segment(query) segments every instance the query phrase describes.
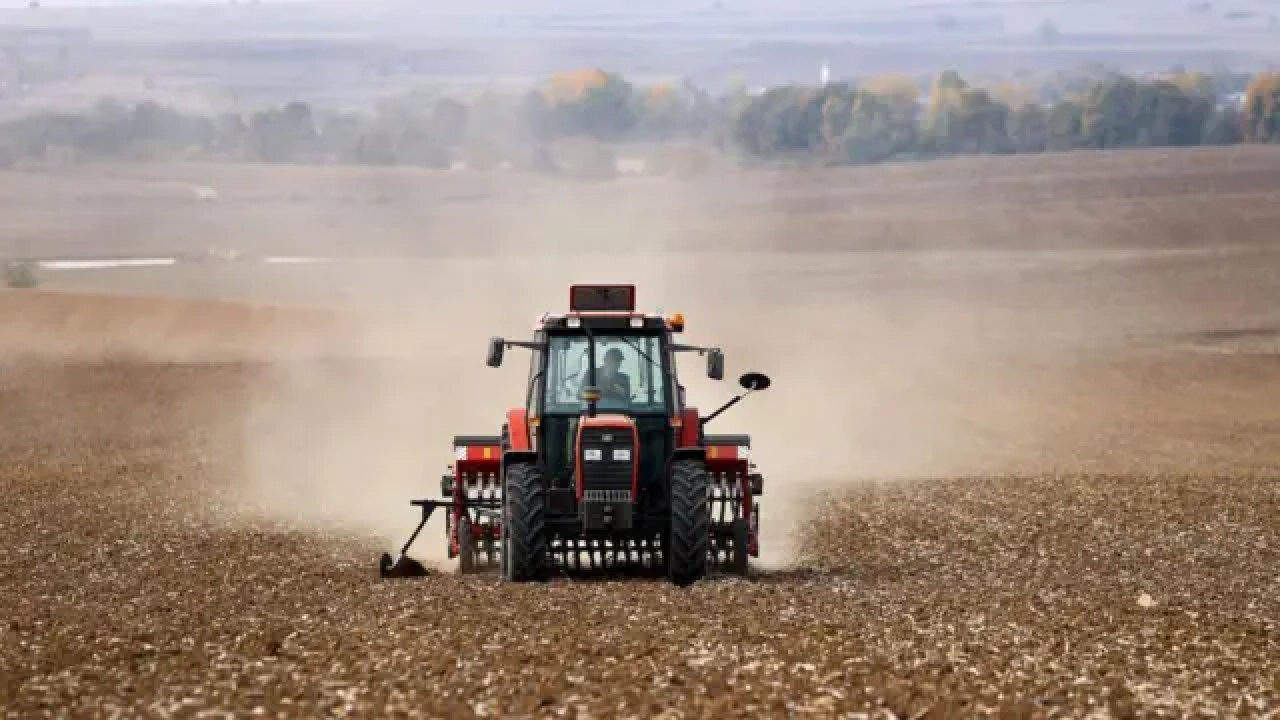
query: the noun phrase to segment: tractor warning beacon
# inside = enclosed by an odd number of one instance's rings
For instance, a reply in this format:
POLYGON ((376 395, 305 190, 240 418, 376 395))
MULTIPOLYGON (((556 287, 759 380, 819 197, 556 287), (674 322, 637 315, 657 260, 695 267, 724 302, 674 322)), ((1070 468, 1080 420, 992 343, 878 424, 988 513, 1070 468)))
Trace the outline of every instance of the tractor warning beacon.
POLYGON ((507 410, 499 435, 454 437, 454 460, 441 482, 442 499, 411 499, 421 511, 421 520, 395 559, 385 552, 380 559, 381 577, 425 576, 426 569, 407 553, 435 509, 443 510, 448 554, 464 573, 495 565, 505 580, 520 582, 548 580, 553 573, 581 570, 648 569, 683 587, 718 571, 746 574, 749 557, 759 557, 759 507, 764 481, 751 461, 749 436, 705 434, 704 426, 748 394, 769 388, 770 379, 753 371, 739 378, 744 391, 705 417, 687 403, 677 372, 676 356, 692 352, 705 357, 707 377, 723 380, 725 358, 719 349, 676 343, 676 336, 684 331, 684 317, 636 312, 634 285, 575 285, 570 288, 569 312, 539 317, 531 341, 489 340, 487 365, 499 368, 509 347, 531 351, 527 385, 522 405, 507 410))

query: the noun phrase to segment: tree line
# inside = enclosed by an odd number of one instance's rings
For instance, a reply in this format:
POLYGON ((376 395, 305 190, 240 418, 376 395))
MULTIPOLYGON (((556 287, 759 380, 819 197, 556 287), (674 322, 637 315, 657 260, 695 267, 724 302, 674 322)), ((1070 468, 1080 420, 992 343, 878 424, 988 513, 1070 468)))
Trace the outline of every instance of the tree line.
POLYGON ((0 164, 64 153, 85 160, 208 159, 254 162, 329 163, 447 167, 458 161, 478 168, 506 163, 533 169, 550 169, 549 147, 568 138, 587 138, 600 145, 694 141, 754 162, 793 160, 831 164, 859 164, 950 155, 1032 153, 1078 149, 1208 145, 1280 141, 1280 72, 1255 75, 1238 98, 1220 91, 1212 76, 1178 71, 1149 79, 1103 72, 1074 87, 1056 88, 1050 101, 1043 88, 1031 91, 1007 85, 984 87, 971 84, 954 71, 942 72, 926 86, 911 78, 887 77, 820 86, 780 85, 755 94, 739 88, 714 96, 692 84, 639 86, 617 74, 591 69, 558 74, 528 93, 484 93, 458 98, 422 92, 392 98, 365 113, 329 111, 299 101, 251 112, 211 116, 184 112, 152 102, 128 104, 107 98, 84 112, 44 112, 0 123, 0 164))

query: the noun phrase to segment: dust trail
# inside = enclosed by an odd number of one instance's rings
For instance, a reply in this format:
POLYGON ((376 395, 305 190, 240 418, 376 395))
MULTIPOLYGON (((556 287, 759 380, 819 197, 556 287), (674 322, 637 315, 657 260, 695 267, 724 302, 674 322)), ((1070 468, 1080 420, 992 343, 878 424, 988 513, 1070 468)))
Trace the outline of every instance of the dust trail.
MULTIPOLYGON (((245 486, 280 515, 376 533, 390 550, 399 546, 417 520, 409 498, 438 495, 439 478, 451 460, 451 437, 456 434, 496 434, 506 407, 521 404, 528 370, 523 351, 513 350, 501 370, 482 365, 488 336, 527 337, 537 313, 562 310, 572 282, 636 282, 642 307, 686 313, 688 341, 726 348, 729 378, 722 384, 705 379, 699 357, 681 358, 680 370, 691 400, 706 414, 739 391, 733 378, 749 369, 770 373, 776 384, 715 421, 714 431, 752 434, 755 457, 765 477, 762 566, 779 567, 791 561, 792 536, 804 524, 817 492, 871 478, 953 473, 997 466, 1021 444, 1033 447, 1039 429, 1030 408, 1014 400, 999 400, 1001 384, 1013 382, 992 345, 985 345, 964 308, 861 306, 847 298, 804 290, 804 262, 769 253, 729 258, 671 251, 610 254, 548 247, 537 256, 513 253, 482 259, 453 259, 370 273, 365 332, 356 348, 359 363, 280 362, 273 369, 280 395, 264 396, 248 416, 244 434, 245 486)), ((431 522, 413 549, 416 556, 445 566, 442 520, 431 522)))
MULTIPOLYGON (((266 362, 263 381, 241 411, 240 462, 231 479, 246 502, 282 519, 375 535, 390 549, 398 546, 416 521, 408 499, 437 494, 455 434, 496 434, 505 408, 521 402, 527 375, 519 350, 498 371, 483 366, 485 340, 492 335, 525 338, 539 312, 562 310, 573 282, 637 283, 642 307, 687 315, 687 341, 726 349, 728 383, 706 380, 697 358, 682 358, 680 369, 691 401, 707 413, 737 392, 732 378, 749 369, 769 373, 775 386, 714 421, 715 432, 749 432, 767 486, 763 502, 764 565, 778 566, 792 561, 789 538, 807 519, 818 492, 876 478, 1008 471, 1040 462, 1062 422, 1051 409, 1071 380, 1071 368, 1046 360, 1064 349, 1069 357, 1119 332, 1099 310, 1129 290, 1079 298, 1082 286, 1096 295, 1107 275, 1080 277, 1048 267, 1005 266, 989 257, 958 254, 941 264, 909 251, 868 254, 796 252, 792 240, 808 228, 804 219, 772 207, 782 190, 752 179, 758 221, 725 223, 724 208, 699 199, 732 187, 734 176, 630 180, 604 184, 533 181, 517 199, 499 194, 475 207, 461 238, 434 227, 421 238, 415 230, 418 208, 388 205, 378 220, 384 250, 400 237, 406 260, 213 268, 182 278, 202 290, 307 299, 354 322, 288 342, 289 321, 269 322, 162 301, 109 312, 91 304, 67 308, 51 344, 70 339, 75 352, 89 353, 94 342, 131 349, 145 357, 192 360, 246 354, 266 362), (287 352, 245 350, 258 343, 289 345, 287 352)), ((444 546, 439 522, 429 526, 414 549, 417 557, 440 562, 444 546)), ((426 175, 376 174, 377 193, 408 190, 426 175)))

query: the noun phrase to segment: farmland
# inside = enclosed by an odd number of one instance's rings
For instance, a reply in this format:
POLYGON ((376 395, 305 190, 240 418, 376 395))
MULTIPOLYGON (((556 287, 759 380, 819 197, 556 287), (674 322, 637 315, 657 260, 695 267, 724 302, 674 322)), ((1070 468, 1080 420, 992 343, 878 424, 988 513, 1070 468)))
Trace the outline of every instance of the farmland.
MULTIPOLYGON (((0 543, 0 708, 12 715, 193 715, 201 709, 316 715, 830 716, 841 712, 900 717, 1144 715, 1266 716, 1280 706, 1280 246, 1280 153, 1261 147, 960 159, 859 169, 729 171, 589 184, 511 174, 193 164, 32 169, 0 173, 0 257, 192 255, 232 248, 242 258, 127 269, 39 270, 40 289, 2 291, 0 543), (715 420, 720 432, 748 432, 765 480, 762 557, 749 578, 716 577, 684 591, 652 581, 562 577, 545 586, 507 586, 491 575, 459 576, 444 555, 441 528, 428 526, 414 552, 438 572, 415 582, 379 582, 375 559, 413 529, 409 498, 433 493, 455 434, 494 432, 502 410, 522 395, 525 372, 517 352, 500 371, 482 365, 486 337, 521 338, 538 312, 561 309, 569 282, 636 281, 641 305, 687 315, 690 340, 723 346, 729 373, 768 371, 775 386, 715 420), (324 262, 265 264, 266 256, 301 256, 324 262)), ((691 398, 710 410, 731 392, 682 365, 691 398)))

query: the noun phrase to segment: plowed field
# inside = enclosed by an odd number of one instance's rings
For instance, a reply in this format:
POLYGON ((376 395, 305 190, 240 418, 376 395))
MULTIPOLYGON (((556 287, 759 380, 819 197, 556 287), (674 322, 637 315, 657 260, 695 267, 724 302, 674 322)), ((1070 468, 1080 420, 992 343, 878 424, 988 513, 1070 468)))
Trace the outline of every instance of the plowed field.
MULTIPOLYGON (((322 310, 20 291, 0 293, 0 712, 9 717, 255 716, 602 717, 1271 717, 1280 709, 1280 259, 1274 244, 1277 157, 1239 158, 1213 166, 1168 155, 1049 163, 974 163, 986 181, 888 168, 869 186, 838 174, 780 187, 757 218, 683 210, 701 229, 682 251, 588 255, 544 247, 551 260, 525 255, 359 263, 304 272, 223 266, 47 278, 49 286, 285 296, 285 281, 339 301, 322 310), (690 341, 723 345, 731 374, 760 368, 776 382, 714 422, 721 432, 750 432, 764 478, 764 552, 747 579, 717 576, 685 590, 649 580, 562 576, 543 586, 506 586, 490 575, 461 576, 443 555, 440 527, 429 525, 412 552, 435 570, 424 580, 380 582, 376 557, 404 540, 416 519, 407 499, 435 493, 453 434, 487 433, 524 388, 524 355, 513 349, 501 371, 483 367, 484 337, 522 338, 532 317, 562 301, 569 281, 637 279, 642 305, 687 312, 690 341), (1043 233, 1053 217, 1079 216, 1060 244, 1019 239, 1043 233), (934 235, 900 252, 874 229, 934 235), (723 252, 747 224, 756 230, 740 253, 723 252), (864 231, 843 250, 840 227, 864 231)), ((697 361, 680 367, 705 414, 731 392, 697 377, 697 361)), ((31 206, 22 211, 23 233, 58 224, 31 206)), ((59 253, 89 243, 67 224, 59 253)), ((235 214, 201 206, 230 227, 235 214)), ((701 201, 730 202, 732 187, 701 201)))
POLYGON ((1009 710, 1015 716, 1084 713, 1254 716, 1275 710, 1280 683, 1280 489, 1273 477, 1050 475, 871 483, 840 493, 811 517, 793 569, 760 570, 750 579, 718 578, 686 591, 648 582, 558 579, 549 586, 506 587, 490 576, 457 577, 449 568, 427 579, 391 583, 376 579, 375 557, 386 546, 358 534, 300 528, 258 516, 240 506, 226 470, 234 465, 235 437, 228 412, 258 379, 252 366, 120 364, 9 368, 0 391, 9 414, 2 446, 6 500, 0 602, 6 609, 0 653, 0 702, 11 715, 194 715, 203 710, 312 716, 327 714, 651 716, 666 710, 684 716, 825 716, 842 711, 929 718, 1009 710))

